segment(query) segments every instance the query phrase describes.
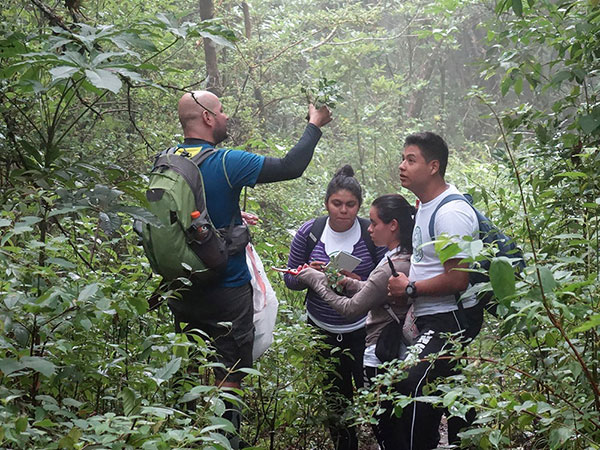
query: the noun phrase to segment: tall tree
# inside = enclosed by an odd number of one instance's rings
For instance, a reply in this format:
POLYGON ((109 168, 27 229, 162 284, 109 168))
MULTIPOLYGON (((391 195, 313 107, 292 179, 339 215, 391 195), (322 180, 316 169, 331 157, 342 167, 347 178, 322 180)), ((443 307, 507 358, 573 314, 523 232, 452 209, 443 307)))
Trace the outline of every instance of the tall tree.
MULTIPOLYGON (((211 91, 220 96, 222 93, 223 88, 217 60, 217 51, 215 43, 211 39, 204 37, 203 42, 207 73, 206 88, 211 91)), ((209 20, 214 18, 214 5, 213 0, 199 0, 200 16, 202 21, 209 20)))

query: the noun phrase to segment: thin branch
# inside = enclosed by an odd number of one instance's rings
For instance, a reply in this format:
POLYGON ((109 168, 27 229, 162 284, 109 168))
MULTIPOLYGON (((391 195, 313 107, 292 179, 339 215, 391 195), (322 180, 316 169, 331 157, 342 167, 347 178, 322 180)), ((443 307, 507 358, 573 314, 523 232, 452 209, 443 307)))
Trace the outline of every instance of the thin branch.
MULTIPOLYGON (((59 100, 55 108, 54 114, 50 128, 53 132, 48 132, 49 136, 53 136, 58 123, 59 119, 61 115, 60 112, 60 107, 65 98, 68 91, 70 89, 68 83, 65 83, 63 90, 61 93, 59 100)), ((51 139, 48 140, 51 142, 51 139)))
POLYGON ((59 27, 70 33, 71 31, 65 24, 61 16, 59 16, 50 8, 39 0, 31 0, 32 3, 39 8, 49 21, 51 25, 54 25, 59 27))
POLYGON ((134 118, 131 101, 131 83, 128 79, 124 79, 127 85, 127 107, 130 121, 135 129, 141 137, 149 149, 150 148, 152 151, 156 151, 150 142, 146 139, 144 135, 137 125, 137 124, 134 118))
POLYGON ((23 110, 11 99, 7 96, 4 94, 1 95, 12 104, 30 124, 35 130, 39 136, 41 141, 45 145, 47 144, 47 140, 42 133, 35 124, 23 110))
POLYGON ((89 105, 85 99, 80 94, 75 81, 73 81, 73 85, 75 94, 82 104, 92 111, 92 112, 96 114, 98 118, 102 119, 102 114, 93 107, 93 105, 89 105))
MULTIPOLYGON (((568 399, 562 395, 558 393, 551 387, 533 375, 512 365, 508 365, 494 359, 485 357, 469 356, 462 356, 458 357, 454 356, 441 356, 436 359, 445 360, 450 360, 463 359, 473 361, 478 361, 491 363, 497 365, 499 365, 518 373, 534 381, 548 392, 564 402, 577 412, 582 416, 588 416, 588 420, 593 424, 600 429, 600 423, 597 422, 589 417, 589 413, 582 410, 568 399)), ((428 362, 430 359, 425 358, 417 361, 419 362, 428 362)))
POLYGON ((176 38, 172 43, 168 45, 164 48, 148 58, 141 63, 144 64, 148 62, 166 51, 174 45, 180 40, 180 38, 176 38))
POLYGON ((294 47, 307 40, 308 38, 309 37, 305 37, 294 42, 285 47, 276 54, 268 59, 259 61, 259 62, 252 65, 251 66, 252 69, 259 67, 262 65, 268 64, 272 62, 277 59, 289 50, 294 47))
POLYGON ((100 95, 96 100, 86 107, 86 109, 78 116, 72 122, 63 133, 57 141, 56 144, 58 146, 60 142, 65 138, 70 131, 79 121, 85 114, 88 110, 92 110, 91 108, 98 102, 107 95, 109 91, 106 91, 100 95))
MULTIPOLYGON (((338 42, 328 42, 327 45, 337 46, 342 45, 346 45, 366 41, 386 41, 398 39, 402 37, 417 37, 417 35, 405 34, 407 30, 412 24, 415 20, 420 10, 415 13, 415 14, 404 27, 401 32, 393 36, 385 37, 361 37, 353 39, 348 41, 338 42)), ((305 50, 301 51, 304 52, 305 50)))
POLYGON ((96 271, 92 265, 88 263, 88 261, 81 255, 79 251, 75 245, 72 241, 68 233, 67 232, 62 226, 56 217, 51 218, 65 236, 67 239, 67 241, 70 245, 76 254, 92 272, 96 272, 96 271))
POLYGON ((329 34, 329 35, 325 37, 322 41, 316 44, 311 47, 301 50, 300 53, 303 53, 312 51, 324 45, 330 41, 333 37, 338 28, 336 25, 329 34))

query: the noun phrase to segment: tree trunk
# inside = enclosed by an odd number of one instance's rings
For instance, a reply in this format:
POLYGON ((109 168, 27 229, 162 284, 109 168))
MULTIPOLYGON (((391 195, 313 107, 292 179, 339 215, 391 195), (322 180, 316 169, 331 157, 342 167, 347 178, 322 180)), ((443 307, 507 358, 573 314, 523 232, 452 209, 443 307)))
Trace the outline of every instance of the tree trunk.
POLYGON ((358 111, 356 106, 354 106, 354 112, 356 128, 356 143, 358 152, 359 162, 361 177, 361 181, 363 185, 365 184, 364 163, 364 150, 362 146, 360 132, 358 125, 360 122, 358 111))
POLYGON ((413 92, 410 99, 407 111, 407 116, 411 118, 419 118, 421 114, 425 99, 428 89, 428 85, 430 81, 436 64, 436 60, 435 56, 439 47, 439 43, 430 56, 426 60, 418 74, 415 81, 425 81, 428 83, 421 88, 413 92))
POLYGON ((246 1, 242 1, 242 7, 244 19, 245 32, 245 36, 247 39, 251 39, 252 32, 251 27, 251 21, 249 7, 246 1))
MULTIPOLYGON (((213 41, 207 38, 203 38, 207 76, 206 89, 209 90, 219 96, 222 94, 222 87, 220 74, 218 68, 216 47, 213 41)), ((200 17, 202 21, 212 19, 214 16, 214 7, 213 0, 199 0, 200 17)))

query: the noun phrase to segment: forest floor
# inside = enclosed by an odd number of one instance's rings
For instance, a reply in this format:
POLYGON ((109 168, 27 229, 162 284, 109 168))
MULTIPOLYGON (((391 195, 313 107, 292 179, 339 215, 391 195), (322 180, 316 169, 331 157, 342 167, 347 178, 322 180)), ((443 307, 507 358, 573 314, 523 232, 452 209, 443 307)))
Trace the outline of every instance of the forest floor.
MULTIPOLYGON (((373 434, 374 433, 367 426, 359 428, 359 432, 360 450, 379 450, 379 447, 373 434)), ((448 445, 447 424, 447 419, 444 415, 441 421, 439 430, 440 436, 440 441, 437 449, 444 449, 455 448, 448 445)))

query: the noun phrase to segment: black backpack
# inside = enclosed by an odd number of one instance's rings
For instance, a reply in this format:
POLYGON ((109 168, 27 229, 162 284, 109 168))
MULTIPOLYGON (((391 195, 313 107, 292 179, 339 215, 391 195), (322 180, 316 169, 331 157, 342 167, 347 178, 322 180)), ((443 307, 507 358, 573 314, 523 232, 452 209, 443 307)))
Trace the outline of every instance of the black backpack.
MULTIPOLYGON (((328 217, 329 216, 321 216, 316 218, 309 232, 305 250, 305 261, 309 261, 310 256, 316 244, 322 236, 328 217)), ((377 264, 379 260, 377 254, 377 248, 373 242, 368 232, 368 228, 370 224, 370 220, 358 217, 359 222, 361 229, 361 236, 365 243, 371 256, 373 262, 377 264)))

